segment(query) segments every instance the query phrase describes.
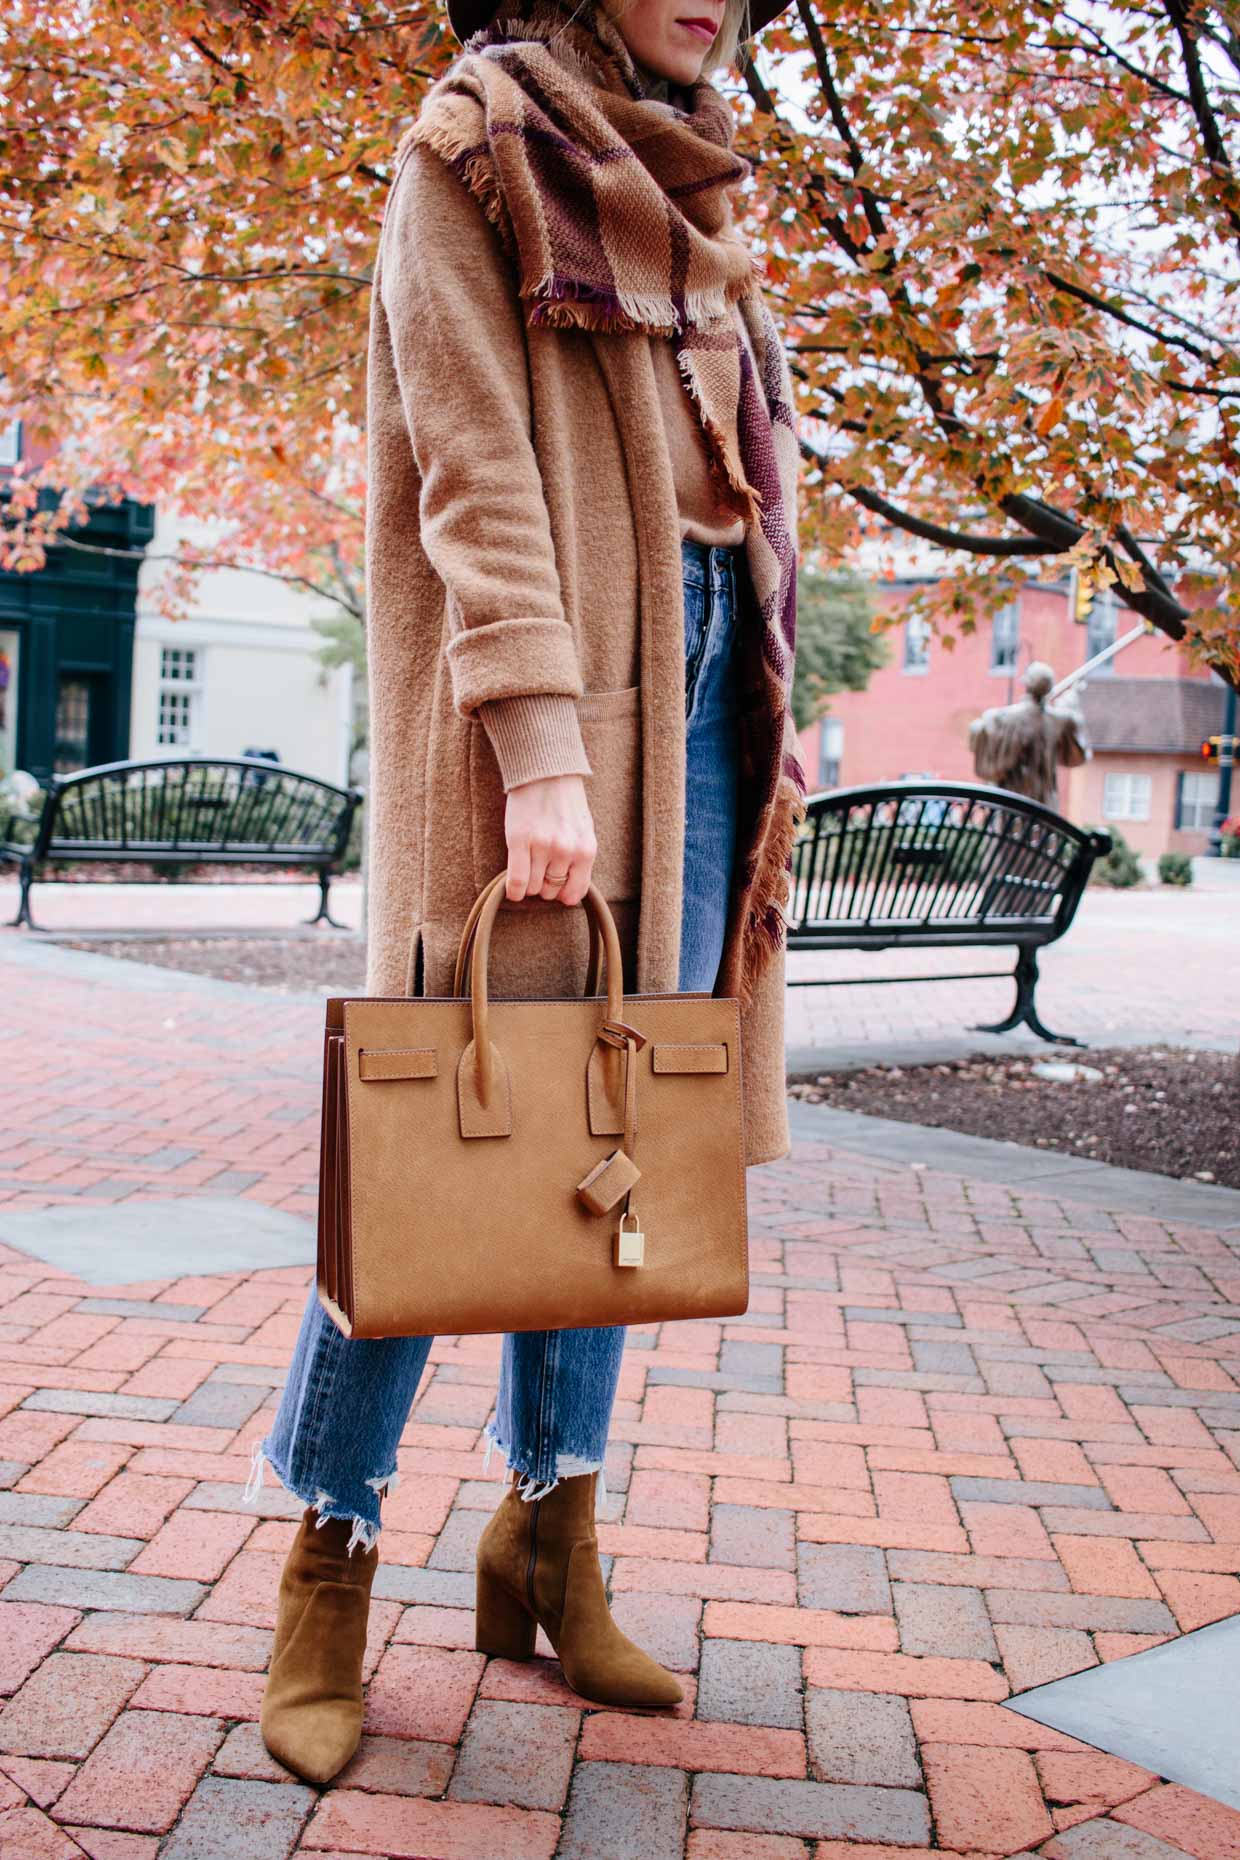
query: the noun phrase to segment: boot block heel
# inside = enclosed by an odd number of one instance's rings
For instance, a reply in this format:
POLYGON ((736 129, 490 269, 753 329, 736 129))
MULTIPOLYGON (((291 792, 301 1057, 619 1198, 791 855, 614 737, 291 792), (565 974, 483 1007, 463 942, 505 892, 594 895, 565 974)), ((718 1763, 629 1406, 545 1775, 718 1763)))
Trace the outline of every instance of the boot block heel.
POLYGON ((522 1604, 479 1566, 476 1581, 476 1623, 475 1650, 491 1656, 515 1660, 527 1660, 534 1655, 537 1623, 522 1604))

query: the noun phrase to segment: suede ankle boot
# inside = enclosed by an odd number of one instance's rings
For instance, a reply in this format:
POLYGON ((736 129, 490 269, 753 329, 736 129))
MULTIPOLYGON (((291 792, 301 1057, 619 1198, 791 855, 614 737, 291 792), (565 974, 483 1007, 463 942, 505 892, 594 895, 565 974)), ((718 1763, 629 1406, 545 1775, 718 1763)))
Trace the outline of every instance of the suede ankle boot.
POLYGON ((259 1723, 264 1743, 277 1760, 308 1781, 322 1786, 346 1764, 360 1741, 363 1713, 362 1673, 371 1586, 378 1559, 378 1546, 346 1552, 351 1526, 349 1519, 329 1519, 320 1526, 313 1508, 307 1507, 280 1579, 276 1630, 259 1723))
POLYGON ((679 1682, 620 1631, 610 1616, 599 1562, 594 1510, 596 1473, 564 1478, 546 1496, 525 1501, 511 1482, 480 1538, 477 1561, 476 1649, 486 1654, 518 1660, 533 1656, 537 1625, 541 1625, 560 1660, 567 1683, 590 1702, 619 1707, 672 1706, 685 1696, 679 1682))

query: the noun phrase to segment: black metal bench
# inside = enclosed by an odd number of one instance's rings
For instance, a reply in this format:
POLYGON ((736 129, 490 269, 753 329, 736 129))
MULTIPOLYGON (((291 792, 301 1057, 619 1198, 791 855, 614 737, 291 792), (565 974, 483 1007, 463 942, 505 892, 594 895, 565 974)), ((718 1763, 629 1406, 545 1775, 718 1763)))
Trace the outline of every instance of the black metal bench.
MULTIPOLYGON (((1005 1020, 973 1029, 1001 1034, 1023 1023, 1043 1039, 1076 1046, 1083 1042, 1049 1032, 1036 1011, 1037 950, 1065 935, 1075 915, 1095 860, 1110 851, 1110 835, 1078 829, 1055 812, 1018 794, 977 784, 929 784, 912 781, 814 794, 792 856, 793 887, 787 942, 788 951, 832 949, 883 950, 904 947, 1017 946, 1015 1004, 1005 1020)), ((979 979, 1009 972, 991 970, 937 975, 788 979, 791 987, 979 979)))
POLYGON ((103 765, 50 780, 37 819, 11 817, 3 823, 0 861, 18 867, 21 904, 11 926, 35 929, 30 910, 30 885, 49 866, 129 862, 151 867, 226 865, 308 869, 317 873, 320 889, 319 910, 309 922, 342 927, 329 916, 330 881, 343 860, 360 794, 260 759, 247 757, 232 759, 181 758, 103 765))

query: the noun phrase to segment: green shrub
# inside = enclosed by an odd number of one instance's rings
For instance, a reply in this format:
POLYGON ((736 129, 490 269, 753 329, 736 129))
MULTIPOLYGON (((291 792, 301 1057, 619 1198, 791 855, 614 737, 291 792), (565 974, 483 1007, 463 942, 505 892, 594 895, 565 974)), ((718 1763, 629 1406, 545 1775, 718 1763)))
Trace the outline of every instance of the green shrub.
POLYGON ((1187 887, 1193 883, 1193 871, 1191 858, 1183 852, 1169 851, 1160 856, 1158 867, 1159 877, 1162 884, 1172 886, 1187 887))
POLYGON ((1106 829, 1111 837, 1111 851, 1103 858, 1095 862, 1091 875, 1091 882, 1114 888, 1129 888, 1140 884, 1143 874, 1138 856, 1117 827, 1110 826, 1106 829))

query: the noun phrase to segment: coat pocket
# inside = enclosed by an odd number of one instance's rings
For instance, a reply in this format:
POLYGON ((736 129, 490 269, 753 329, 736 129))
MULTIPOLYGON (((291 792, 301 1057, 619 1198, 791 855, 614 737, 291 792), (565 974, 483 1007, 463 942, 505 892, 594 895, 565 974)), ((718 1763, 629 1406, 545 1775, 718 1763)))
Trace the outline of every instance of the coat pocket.
MULTIPOLYGON (((642 822, 641 694, 639 685, 611 690, 588 691, 576 700, 581 732, 592 773, 584 781, 598 848, 592 874, 593 881, 609 903, 637 898, 640 890, 642 822)), ((473 723, 470 742, 470 774, 473 821, 472 841, 475 888, 480 889, 508 865, 504 825, 506 802, 496 759, 482 723, 473 723)))
POLYGON ((586 792, 593 819, 598 850, 592 873, 593 881, 608 902, 632 899, 640 895, 642 824, 641 687, 635 686, 609 691, 586 692, 578 701, 578 712, 583 741, 593 774, 586 778, 586 792))

